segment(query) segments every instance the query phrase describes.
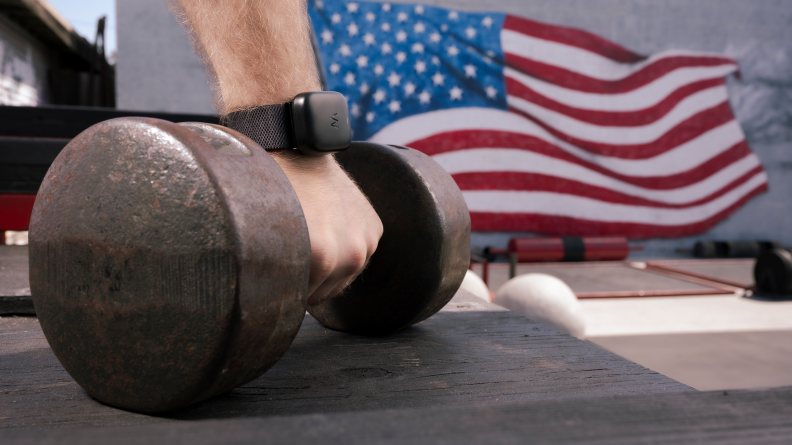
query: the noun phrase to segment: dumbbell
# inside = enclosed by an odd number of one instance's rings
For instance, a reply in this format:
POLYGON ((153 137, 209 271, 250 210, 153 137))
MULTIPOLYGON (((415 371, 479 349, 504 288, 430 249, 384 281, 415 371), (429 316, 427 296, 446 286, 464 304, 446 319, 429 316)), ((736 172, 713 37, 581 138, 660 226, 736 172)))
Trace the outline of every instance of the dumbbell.
POLYGON ((775 248, 761 254, 758 258, 754 266, 754 278, 756 285, 758 291, 762 292, 765 296, 775 299, 785 295, 792 295, 792 255, 788 250, 781 248, 775 248))
MULTIPOLYGON (((110 405, 141 412, 162 412, 183 407, 249 382, 270 368, 287 351, 305 316, 311 244, 302 210, 288 179, 270 155, 250 139, 225 127, 201 123, 173 123, 157 119, 119 118, 96 124, 73 139, 53 162, 39 190, 30 223, 30 277, 32 297, 44 335, 67 372, 93 397, 110 405)), ((385 335, 430 317, 449 301, 463 280, 469 261, 470 219, 464 200, 452 178, 428 156, 409 148, 357 142, 335 157, 366 195, 382 221, 385 231, 365 271, 339 296, 307 309, 318 321, 333 329, 361 335, 385 335)))

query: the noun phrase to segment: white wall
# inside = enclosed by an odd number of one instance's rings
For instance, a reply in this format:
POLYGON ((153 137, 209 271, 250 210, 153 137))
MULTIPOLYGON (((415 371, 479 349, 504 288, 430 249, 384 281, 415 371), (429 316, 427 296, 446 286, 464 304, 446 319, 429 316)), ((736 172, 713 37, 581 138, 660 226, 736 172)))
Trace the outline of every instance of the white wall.
POLYGON ((201 65, 185 37, 185 32, 170 14, 164 0, 116 0, 118 35, 117 76, 117 105, 118 109, 212 114, 215 112, 212 104, 210 91, 201 65))

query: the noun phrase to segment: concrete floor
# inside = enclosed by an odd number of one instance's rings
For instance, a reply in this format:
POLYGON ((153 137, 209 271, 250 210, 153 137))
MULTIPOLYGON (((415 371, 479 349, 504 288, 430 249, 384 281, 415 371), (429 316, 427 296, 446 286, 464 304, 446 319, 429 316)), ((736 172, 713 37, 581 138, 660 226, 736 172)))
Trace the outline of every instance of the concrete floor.
MULTIPOLYGON (((730 295, 595 299, 580 300, 586 322, 587 341, 700 390, 742 389, 792 385, 792 301, 771 301, 743 296, 739 293, 730 295)), ((494 291, 508 279, 508 265, 498 264, 490 269, 490 288, 494 291)), ((604 269, 598 273, 592 270, 591 283, 602 286, 604 269)), ((615 277, 614 289, 624 285, 624 276, 615 277)), ((520 265, 518 273, 534 272, 529 265, 520 265)), ((571 288, 582 287, 586 283, 570 282, 571 288)), ((567 273, 566 278, 582 279, 580 274, 574 276, 567 273)))

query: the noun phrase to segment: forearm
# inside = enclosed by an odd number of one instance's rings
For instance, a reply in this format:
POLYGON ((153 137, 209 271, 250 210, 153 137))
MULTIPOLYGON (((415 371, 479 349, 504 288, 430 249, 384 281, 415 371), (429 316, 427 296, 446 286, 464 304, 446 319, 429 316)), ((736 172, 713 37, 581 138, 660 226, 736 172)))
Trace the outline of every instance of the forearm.
POLYGON ((288 102, 298 93, 321 90, 311 45, 309 23, 305 0, 178 0, 199 51, 206 58, 205 62, 214 73, 222 96, 219 113, 224 114, 249 107, 288 102))

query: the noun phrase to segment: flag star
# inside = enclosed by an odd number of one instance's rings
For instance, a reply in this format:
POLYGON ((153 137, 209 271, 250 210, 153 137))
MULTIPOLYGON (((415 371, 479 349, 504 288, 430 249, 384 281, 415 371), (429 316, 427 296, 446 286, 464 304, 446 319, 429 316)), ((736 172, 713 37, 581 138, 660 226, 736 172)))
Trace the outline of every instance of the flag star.
POLYGON ((482 24, 486 27, 489 28, 491 27, 493 23, 493 19, 491 17, 487 16, 482 20, 482 24))
POLYGON ((438 33, 436 32, 430 35, 430 40, 434 43, 436 43, 440 41, 441 39, 441 35, 438 33))
POLYGON ((424 13, 424 7, 421 5, 417 5, 414 9, 415 13, 421 15, 424 13))
POLYGON ((440 64, 440 60, 437 56, 433 56, 431 60, 433 64, 438 65, 440 64))
POLYGON ((407 37, 407 36, 406 32, 402 31, 399 31, 396 35, 397 42, 402 42, 406 41, 407 37))
POLYGON ((340 14, 336 13, 331 16, 331 20, 333 24, 336 24, 341 22, 342 18, 340 14))
POLYGON ((384 72, 384 69, 382 65, 378 64, 376 66, 375 64, 374 72, 375 74, 380 75, 384 72))
POLYGON ((494 51, 490 50, 489 50, 485 53, 490 57, 495 57, 495 55, 496 55, 494 51))
POLYGON ((366 17, 366 21, 367 19, 370 23, 371 22, 375 21, 376 17, 372 12, 368 12, 365 17, 366 17))
POLYGON ((473 65, 468 64, 463 67, 465 72, 466 77, 471 77, 475 78, 476 76, 476 67, 473 65))
POLYGON ((339 49, 339 51, 344 57, 351 55, 351 50, 349 46, 343 43, 339 49))
POLYGON ((375 115, 373 112, 368 112, 366 115, 366 121, 370 123, 374 121, 375 115))
POLYGON ((365 95, 369 90, 369 85, 365 82, 361 84, 359 90, 361 94, 365 95))
POLYGON ((358 29, 357 25, 353 22, 351 24, 347 26, 347 29, 350 37, 358 34, 359 29, 358 29))
POLYGON ((333 34, 332 32, 328 30, 324 30, 321 34, 322 39, 323 43, 332 43, 333 41, 333 34))
POLYGON ((338 73, 340 69, 340 65, 336 63, 332 63, 329 68, 331 73, 336 74, 334 73, 338 73))
POLYGON ((419 99, 420 103, 425 104, 423 103, 427 104, 430 102, 431 96, 425 89, 423 92, 419 94, 419 99))
POLYGON ((409 96, 415 92, 416 88, 416 87, 413 83, 409 82, 404 86, 405 96, 409 96))
POLYGON ((387 23, 383 23, 381 26, 381 30, 385 32, 389 32, 391 28, 389 24, 387 23))
POLYGON ((353 85, 355 82, 355 76, 352 72, 348 72, 345 77, 344 80, 347 85, 353 85))
POLYGON ((390 76, 387 77, 388 82, 390 87, 398 86, 400 84, 401 76, 398 75, 394 72, 392 72, 390 76))
POLYGON ((350 113, 355 117, 358 117, 360 114, 360 108, 358 104, 357 103, 353 103, 350 109, 350 113))
POLYGON ((397 20, 399 23, 407 21, 408 17, 406 13, 404 12, 399 12, 397 15, 397 20))
POLYGON ((365 55, 360 55, 356 60, 356 62, 359 68, 363 68, 363 67, 367 66, 368 62, 368 57, 364 56, 365 55))
POLYGON ((459 54, 459 49, 455 46, 453 45, 449 47, 448 46, 447 51, 450 56, 455 56, 459 54))
POLYGON ((424 51, 424 45, 420 43, 414 43, 411 49, 413 53, 423 53, 424 51))
POLYGON ((391 5, 389 3, 386 3, 382 4, 382 10, 386 12, 389 12, 391 9, 391 5))
POLYGON ((381 90, 377 90, 374 94, 373 97, 375 101, 376 105, 384 101, 385 99, 385 92, 381 90))
POLYGON ((324 5, 323 2, 324 1, 319 0, 315 1, 315 4, 318 9, 323 9, 324 5))
POLYGON ((399 101, 393 100, 393 102, 392 100, 388 106, 388 107, 391 113, 395 113, 401 110, 399 101))
POLYGON ((471 39, 475 37, 476 35, 476 30, 473 28, 471 27, 467 27, 469 28, 466 28, 465 32, 468 38, 471 39))
POLYGON ((400 52, 397 53, 395 57, 398 63, 403 63, 406 59, 406 53, 400 51, 400 52))
POLYGON ((455 85, 450 91, 450 99, 453 100, 461 100, 462 96, 462 89, 461 89, 455 85))
POLYGON ((448 25, 446 24, 442 24, 441 27, 441 29, 443 32, 447 32, 448 30, 448 25))
POLYGON ((432 80, 434 85, 436 86, 441 85, 445 82, 444 81, 445 76, 444 76, 438 72, 436 72, 436 74, 432 76, 432 80))
POLYGON ((488 98, 495 98, 497 94, 498 90, 491 85, 490 85, 485 88, 485 90, 488 98))
POLYGON ((363 38, 363 40, 367 47, 368 46, 372 45, 377 42, 376 41, 374 35, 370 33, 366 33, 363 38))
POLYGON ((422 61, 419 60, 414 66, 414 68, 417 74, 421 74, 426 71, 426 63, 422 61))
POLYGON ((414 33, 421 33, 425 32, 425 26, 423 23, 419 22, 413 26, 414 33))
POLYGON ((346 5, 348 13, 354 13, 358 11, 359 4, 352 2, 346 5))
POLYGON ((381 46, 381 50, 383 55, 388 54, 392 52, 392 48, 391 45, 386 42, 381 46))
POLYGON ((488 57, 484 56, 483 59, 487 64, 491 64, 492 60, 488 57))
POLYGON ((458 13, 455 11, 451 11, 450 13, 449 11, 448 18, 451 20, 457 20, 458 18, 458 13))

